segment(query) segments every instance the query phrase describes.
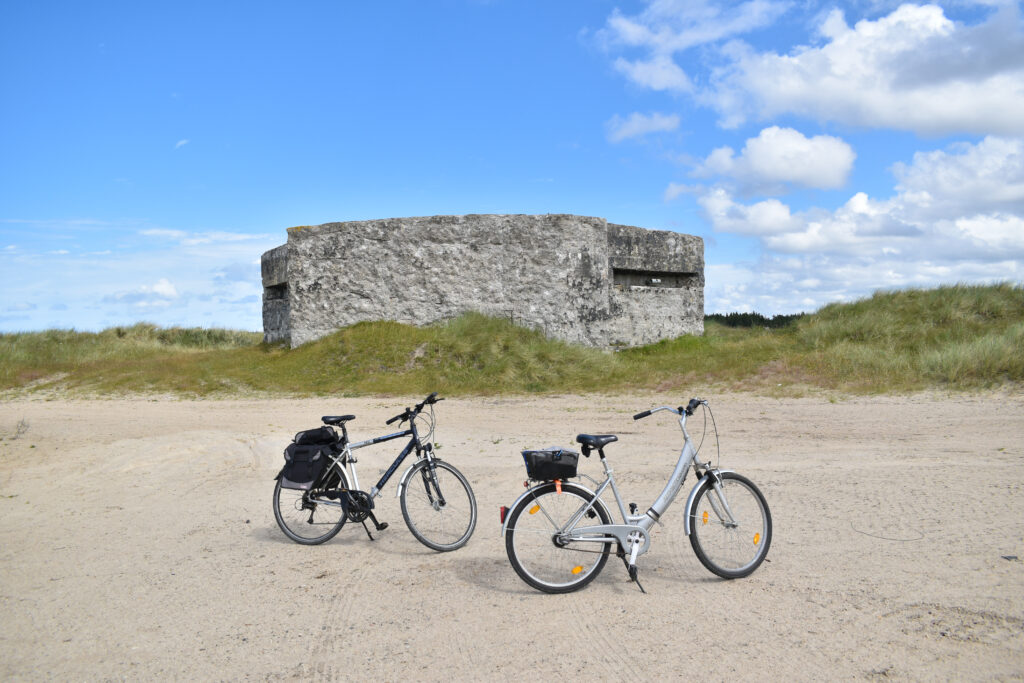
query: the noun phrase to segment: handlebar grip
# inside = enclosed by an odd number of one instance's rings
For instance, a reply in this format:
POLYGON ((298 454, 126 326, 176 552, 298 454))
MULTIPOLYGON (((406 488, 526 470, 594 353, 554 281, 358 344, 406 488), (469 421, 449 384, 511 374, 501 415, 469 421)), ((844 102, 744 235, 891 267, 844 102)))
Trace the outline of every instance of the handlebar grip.
POLYGON ((701 400, 697 398, 692 398, 689 402, 685 410, 687 415, 692 415, 694 410, 702 404, 701 400))
POLYGON ((386 424, 389 425, 400 419, 404 417, 404 414, 394 416, 386 421, 386 424))
POLYGON ((650 410, 646 410, 634 415, 633 418, 634 420, 638 420, 646 417, 652 414, 650 410))

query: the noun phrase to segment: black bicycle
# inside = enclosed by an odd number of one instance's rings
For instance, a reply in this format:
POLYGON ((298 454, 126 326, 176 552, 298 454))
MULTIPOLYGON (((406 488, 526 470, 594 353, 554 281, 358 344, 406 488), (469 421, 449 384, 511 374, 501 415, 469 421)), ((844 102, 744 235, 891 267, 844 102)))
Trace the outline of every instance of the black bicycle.
POLYGON ((408 422, 407 429, 356 443, 350 443, 346 423, 355 419, 354 415, 322 417, 325 427, 298 434, 292 447, 293 456, 278 475, 273 497, 275 517, 284 534, 298 543, 312 545, 323 543, 336 535, 347 521, 362 523, 369 537, 374 539, 365 521, 370 520, 378 531, 387 528, 387 523, 378 522, 374 514, 374 500, 408 455, 415 452, 417 460, 402 474, 397 491, 404 519, 413 536, 426 546, 438 551, 456 550, 466 544, 475 529, 478 507, 469 482, 455 467, 439 458, 434 451, 432 440, 435 423, 434 405, 441 400, 434 392, 421 402, 388 420, 386 424, 408 422), (367 492, 360 490, 352 450, 409 436, 409 441, 377 483, 367 492))

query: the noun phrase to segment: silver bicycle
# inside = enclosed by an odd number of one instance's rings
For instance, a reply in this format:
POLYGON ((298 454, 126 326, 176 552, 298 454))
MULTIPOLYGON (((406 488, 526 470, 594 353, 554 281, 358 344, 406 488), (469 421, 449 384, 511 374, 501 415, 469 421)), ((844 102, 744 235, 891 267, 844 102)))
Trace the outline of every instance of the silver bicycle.
MULTIPOLYGON (((756 570, 764 560, 771 544, 772 522, 769 508, 760 490, 746 477, 701 461, 686 428, 686 421, 700 405, 708 411, 708 402, 695 398, 685 407, 660 406, 634 415, 634 421, 665 410, 676 415, 685 440, 677 464, 662 492, 645 513, 637 514, 637 505, 632 503, 628 514, 603 449, 618 438, 614 435, 577 435, 584 457, 597 450, 606 476, 593 492, 581 484, 557 479, 532 485, 510 508, 502 508, 502 532, 511 566, 528 585, 547 593, 561 593, 579 590, 597 577, 613 552, 623 560, 630 578, 644 591, 638 580, 637 559, 649 550, 652 530, 679 494, 688 469, 691 465, 699 479, 686 500, 683 527, 700 562, 713 573, 725 579, 744 578, 756 570), (624 523, 614 523, 601 497, 610 488, 624 523)), ((576 476, 574 461, 566 474, 576 476)))

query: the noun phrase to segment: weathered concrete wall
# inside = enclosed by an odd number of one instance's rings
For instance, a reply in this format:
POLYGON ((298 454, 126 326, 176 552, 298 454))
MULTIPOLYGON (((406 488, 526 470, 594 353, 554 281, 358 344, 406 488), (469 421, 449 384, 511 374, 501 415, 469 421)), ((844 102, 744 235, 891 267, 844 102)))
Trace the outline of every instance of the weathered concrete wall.
POLYGON ((264 341, 271 343, 282 341, 290 342, 290 317, 289 294, 287 280, 288 245, 284 244, 263 254, 261 261, 262 278, 264 289, 263 305, 264 341))
POLYGON ((469 215, 407 218, 329 224, 288 230, 288 243, 264 254, 264 320, 266 341, 287 340, 293 347, 362 320, 385 320, 426 325, 470 310, 510 318, 560 339, 597 346, 636 345, 703 330, 703 244, 699 237, 609 224, 604 219, 567 215, 469 215))

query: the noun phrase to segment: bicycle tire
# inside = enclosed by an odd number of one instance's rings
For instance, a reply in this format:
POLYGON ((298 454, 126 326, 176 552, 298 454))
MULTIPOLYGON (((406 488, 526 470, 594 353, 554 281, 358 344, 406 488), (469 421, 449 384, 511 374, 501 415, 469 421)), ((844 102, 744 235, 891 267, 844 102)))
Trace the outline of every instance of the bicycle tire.
POLYGON ((320 484, 309 491, 282 488, 279 478, 275 487, 273 497, 274 516, 283 533, 293 541, 305 545, 315 545, 323 543, 336 536, 347 520, 347 514, 340 496, 328 502, 318 503, 315 499, 321 496, 323 492, 344 490, 348 488, 348 481, 344 471, 335 465, 325 473, 320 484))
POLYGON ((733 526, 722 520, 715 508, 721 503, 710 479, 704 483, 697 494, 690 512, 690 542, 697 557, 708 570, 725 579, 745 578, 759 567, 767 555, 772 539, 772 518, 766 501, 760 490, 748 478, 728 471, 719 475, 722 480, 722 489, 737 526, 733 526))
POLYGON ((477 521, 477 507, 475 497, 468 481, 453 465, 434 458, 433 477, 425 459, 415 464, 407 477, 400 496, 401 508, 406 525, 416 539, 431 549, 441 552, 448 552, 463 547, 472 535, 477 521), (445 504, 440 506, 437 495, 439 486, 445 504))
MULTIPOLYGON (((505 534, 506 551, 511 565, 522 580, 535 589, 548 593, 565 593, 579 590, 595 579, 603 569, 614 546, 612 542, 602 544, 590 542, 558 546, 554 540, 554 531, 564 525, 579 510, 594 499, 594 494, 583 486, 562 482, 560 494, 554 482, 536 485, 509 513, 505 534)), ((611 518, 602 501, 598 498, 592 507, 601 524, 611 524, 611 518)), ((593 523, 584 519, 583 523, 586 527, 593 523)))

